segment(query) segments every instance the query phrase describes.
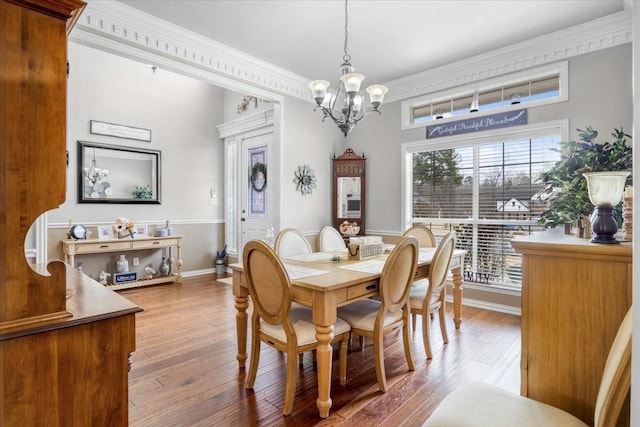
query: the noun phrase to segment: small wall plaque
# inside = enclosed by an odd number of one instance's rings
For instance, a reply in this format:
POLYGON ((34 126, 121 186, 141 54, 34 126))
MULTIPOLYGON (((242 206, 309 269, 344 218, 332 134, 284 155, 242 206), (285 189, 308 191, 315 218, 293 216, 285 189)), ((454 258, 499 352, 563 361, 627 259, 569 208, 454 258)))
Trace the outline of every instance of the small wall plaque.
POLYGON ((151 130, 140 128, 91 120, 90 123, 90 133, 116 137, 151 142, 151 130))

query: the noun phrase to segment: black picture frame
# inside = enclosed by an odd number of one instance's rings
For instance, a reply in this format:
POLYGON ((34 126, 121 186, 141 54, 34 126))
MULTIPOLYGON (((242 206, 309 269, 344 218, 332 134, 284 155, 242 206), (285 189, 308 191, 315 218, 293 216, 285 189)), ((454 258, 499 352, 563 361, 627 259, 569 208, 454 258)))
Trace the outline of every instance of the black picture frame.
POLYGON ((161 204, 161 151, 83 141, 78 141, 77 148, 78 167, 77 178, 78 203, 146 204, 161 204))

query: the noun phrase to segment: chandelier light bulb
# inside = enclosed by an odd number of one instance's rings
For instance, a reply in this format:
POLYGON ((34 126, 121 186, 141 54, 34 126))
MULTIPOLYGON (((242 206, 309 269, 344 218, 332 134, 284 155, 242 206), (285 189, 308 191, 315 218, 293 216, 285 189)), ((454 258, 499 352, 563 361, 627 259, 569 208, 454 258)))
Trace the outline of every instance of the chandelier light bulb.
POLYGON ((363 97, 359 95, 356 95, 353 100, 353 114, 356 115, 360 112, 362 105, 363 101, 363 97))
POLYGON ((316 101, 318 105, 322 104, 331 83, 325 80, 314 80, 316 81, 311 81, 308 85, 312 92, 312 95, 316 101))
POLYGON ((356 94, 360 89, 361 84, 365 77, 364 75, 357 73, 351 73, 345 75, 341 77, 341 81, 342 81, 345 87, 346 92, 351 96, 351 94, 356 94))
POLYGON ((383 102, 384 97, 388 91, 388 87, 381 85, 372 85, 368 87, 367 86, 366 90, 369 95, 370 101, 373 106, 377 109, 379 105, 383 102))

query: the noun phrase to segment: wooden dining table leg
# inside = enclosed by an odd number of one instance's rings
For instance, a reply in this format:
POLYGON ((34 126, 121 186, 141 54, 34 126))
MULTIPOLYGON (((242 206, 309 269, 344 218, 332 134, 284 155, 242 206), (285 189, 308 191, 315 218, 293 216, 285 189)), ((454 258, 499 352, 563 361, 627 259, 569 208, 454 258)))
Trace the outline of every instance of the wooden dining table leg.
POLYGON ((461 323, 461 310, 463 290, 462 287, 463 282, 462 271, 462 262, 460 265, 455 267, 451 269, 453 276, 453 291, 454 313, 454 320, 455 328, 459 330, 461 323))
POLYGON ((313 317, 318 345, 316 349, 317 369, 318 396, 316 402, 319 412, 320 418, 328 418, 332 402, 330 395, 331 389, 332 355, 333 350, 331 344, 334 337, 334 327, 337 317, 337 307, 333 295, 329 292, 322 292, 314 295, 314 299, 312 307, 313 311, 313 317))
POLYGON ((237 311, 236 316, 237 348, 237 358, 240 369, 244 369, 247 358, 247 330, 248 324, 247 319, 248 297, 248 291, 246 287, 241 286, 242 276, 242 272, 234 270, 233 275, 233 292, 235 300, 235 307, 237 311))

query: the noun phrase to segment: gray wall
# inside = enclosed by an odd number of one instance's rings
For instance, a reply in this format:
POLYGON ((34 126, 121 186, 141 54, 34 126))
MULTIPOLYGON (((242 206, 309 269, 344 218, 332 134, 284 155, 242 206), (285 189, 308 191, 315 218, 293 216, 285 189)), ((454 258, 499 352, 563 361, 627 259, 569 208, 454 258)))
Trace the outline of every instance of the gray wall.
MULTIPOLYGON (((535 123, 568 118, 571 139, 577 139, 576 129, 590 126, 599 131, 598 141, 611 140, 612 129, 622 127, 630 135, 632 131, 632 91, 631 82, 632 64, 631 43, 569 59, 569 101, 556 104, 531 108, 528 113, 529 123, 535 123)), ((400 157, 401 143, 425 140, 425 128, 401 131, 400 101, 382 106, 383 117, 369 116, 348 136, 353 149, 367 153, 367 230, 371 233, 397 233, 401 231, 400 157)))

